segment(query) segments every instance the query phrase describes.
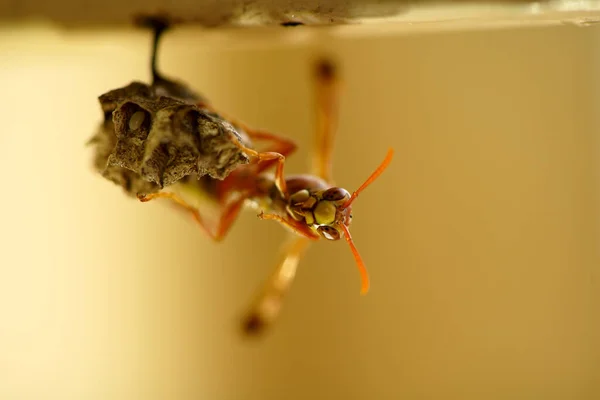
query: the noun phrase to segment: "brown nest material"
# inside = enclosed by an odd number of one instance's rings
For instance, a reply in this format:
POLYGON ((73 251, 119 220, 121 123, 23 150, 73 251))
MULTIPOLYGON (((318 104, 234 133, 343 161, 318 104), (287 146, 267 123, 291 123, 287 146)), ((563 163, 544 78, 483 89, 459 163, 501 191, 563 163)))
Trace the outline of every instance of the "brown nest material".
POLYGON ((150 85, 134 82, 123 88, 112 90, 100 96, 99 100, 105 119, 90 142, 95 148, 94 166, 99 173, 107 179, 119 185, 131 196, 154 193, 192 174, 198 177, 207 176, 217 179, 223 179, 236 167, 249 162, 248 157, 239 150, 234 141, 246 144, 245 133, 234 127, 218 115, 197 105, 202 103, 203 99, 183 85, 163 78, 150 85))

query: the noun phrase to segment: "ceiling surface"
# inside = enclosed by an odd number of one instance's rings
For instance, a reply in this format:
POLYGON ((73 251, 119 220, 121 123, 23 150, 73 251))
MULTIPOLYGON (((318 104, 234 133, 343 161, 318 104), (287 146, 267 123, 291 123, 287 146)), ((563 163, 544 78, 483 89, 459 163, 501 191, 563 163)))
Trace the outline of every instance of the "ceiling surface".
POLYGON ((420 24, 441 24, 480 25, 544 23, 551 24, 569 22, 584 25, 600 22, 600 2, 571 0, 482 2, 472 1, 348 0, 137 0, 121 1, 117 0, 89 1, 65 0, 46 1, 40 0, 0 0, 0 19, 8 22, 27 20, 45 20, 68 26, 83 26, 130 25, 133 17, 140 13, 150 13, 165 12, 182 22, 207 27, 249 27, 279 25, 347 25, 364 24, 375 25, 392 23, 409 29, 420 24))

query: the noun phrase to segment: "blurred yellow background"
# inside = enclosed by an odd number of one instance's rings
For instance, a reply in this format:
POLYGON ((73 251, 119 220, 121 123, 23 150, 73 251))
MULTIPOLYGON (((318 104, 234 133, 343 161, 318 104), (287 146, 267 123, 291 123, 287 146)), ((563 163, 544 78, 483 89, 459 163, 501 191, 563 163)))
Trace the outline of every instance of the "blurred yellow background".
POLYGON ((600 397, 600 163, 599 116, 600 102, 600 30, 570 26, 478 32, 442 32, 419 35, 322 36, 298 33, 299 40, 268 41, 276 32, 246 45, 244 31, 207 35, 197 30, 175 31, 164 38, 159 61, 164 74, 186 81, 209 97, 218 108, 249 123, 296 139, 301 149, 288 160, 287 173, 302 172, 308 167, 313 129, 311 60, 323 52, 337 57, 345 83, 333 170, 337 182, 351 191, 359 186, 392 146, 397 153, 389 169, 355 203, 352 233, 372 276, 371 293, 361 298, 355 264, 346 243, 316 243, 305 257, 279 323, 265 339, 250 342, 239 335, 239 318, 273 266, 287 233, 277 224, 258 220, 254 212, 245 212, 222 244, 212 243, 190 219, 174 211, 164 202, 137 203, 91 170, 92 149, 84 147, 102 117, 96 96, 136 79, 148 81, 149 34, 145 32, 61 31, 46 26, 4 27, 0 32, 0 82, 2 195, 0 199, 0 399, 596 399, 600 397))

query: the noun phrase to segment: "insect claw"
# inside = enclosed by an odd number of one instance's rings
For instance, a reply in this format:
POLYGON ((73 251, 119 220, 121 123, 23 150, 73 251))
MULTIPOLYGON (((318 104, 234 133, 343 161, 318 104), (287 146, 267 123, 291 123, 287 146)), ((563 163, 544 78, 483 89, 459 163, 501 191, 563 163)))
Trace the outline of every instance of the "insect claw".
POLYGON ((146 194, 142 194, 138 193, 137 196, 138 200, 142 202, 147 202, 151 200, 146 194))

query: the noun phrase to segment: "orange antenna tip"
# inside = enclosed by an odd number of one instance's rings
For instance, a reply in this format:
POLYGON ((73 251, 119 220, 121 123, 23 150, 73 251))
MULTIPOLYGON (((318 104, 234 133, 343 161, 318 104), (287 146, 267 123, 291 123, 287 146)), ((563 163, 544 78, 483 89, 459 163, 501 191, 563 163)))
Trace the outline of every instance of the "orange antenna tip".
POLYGON ((367 282, 363 282, 361 289, 361 295, 365 295, 368 294, 369 290, 369 286, 368 280, 367 282))
POLYGON ((368 293, 370 285, 370 281, 368 272, 362 259, 355 245, 348 229, 344 224, 340 224, 344 232, 344 236, 346 240, 350 247, 356 262, 359 272, 361 280, 361 295, 364 295, 368 293))

